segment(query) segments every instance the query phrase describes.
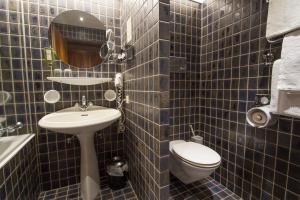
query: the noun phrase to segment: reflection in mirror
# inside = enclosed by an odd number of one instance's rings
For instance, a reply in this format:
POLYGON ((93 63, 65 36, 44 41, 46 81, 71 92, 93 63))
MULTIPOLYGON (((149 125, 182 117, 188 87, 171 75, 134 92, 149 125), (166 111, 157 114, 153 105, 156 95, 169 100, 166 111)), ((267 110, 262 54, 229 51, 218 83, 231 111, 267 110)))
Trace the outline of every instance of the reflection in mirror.
POLYGON ((65 63, 79 68, 88 68, 96 66, 101 64, 105 60, 99 56, 101 45, 106 44, 106 30, 104 24, 92 15, 78 10, 69 10, 71 11, 66 11, 57 16, 52 22, 49 29, 49 38, 51 45, 52 49, 55 51, 58 58, 65 63))

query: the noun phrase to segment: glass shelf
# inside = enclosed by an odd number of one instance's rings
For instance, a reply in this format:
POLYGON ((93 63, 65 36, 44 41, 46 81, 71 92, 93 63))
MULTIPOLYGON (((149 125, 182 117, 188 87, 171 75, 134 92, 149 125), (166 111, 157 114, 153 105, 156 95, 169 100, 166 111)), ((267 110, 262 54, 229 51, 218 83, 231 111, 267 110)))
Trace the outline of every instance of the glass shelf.
POLYGON ((104 78, 86 77, 47 77, 47 79, 53 81, 66 84, 73 85, 83 86, 94 85, 100 84, 112 81, 112 78, 104 78))

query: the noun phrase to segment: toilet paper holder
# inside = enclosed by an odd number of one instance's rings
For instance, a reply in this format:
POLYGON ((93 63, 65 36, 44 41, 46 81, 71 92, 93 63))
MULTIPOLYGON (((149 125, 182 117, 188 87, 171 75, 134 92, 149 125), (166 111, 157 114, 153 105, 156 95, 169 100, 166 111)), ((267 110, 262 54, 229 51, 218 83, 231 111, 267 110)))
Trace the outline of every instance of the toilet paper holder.
POLYGON ((246 116, 247 123, 254 127, 261 128, 263 128, 268 127, 273 125, 277 122, 277 118, 270 112, 270 105, 266 105, 264 106, 254 107, 248 110, 246 116))

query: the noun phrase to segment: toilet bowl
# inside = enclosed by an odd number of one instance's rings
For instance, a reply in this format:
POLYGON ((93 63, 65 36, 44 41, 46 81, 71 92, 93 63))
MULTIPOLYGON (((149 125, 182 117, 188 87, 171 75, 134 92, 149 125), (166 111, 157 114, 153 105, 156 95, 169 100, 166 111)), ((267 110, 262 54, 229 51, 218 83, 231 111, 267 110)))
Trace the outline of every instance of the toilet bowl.
POLYGON ((175 140, 170 142, 169 148, 170 154, 170 172, 185 184, 188 184, 207 177, 212 173, 219 167, 221 162, 221 158, 219 154, 210 148, 201 144, 193 142, 187 142, 183 140, 175 140))

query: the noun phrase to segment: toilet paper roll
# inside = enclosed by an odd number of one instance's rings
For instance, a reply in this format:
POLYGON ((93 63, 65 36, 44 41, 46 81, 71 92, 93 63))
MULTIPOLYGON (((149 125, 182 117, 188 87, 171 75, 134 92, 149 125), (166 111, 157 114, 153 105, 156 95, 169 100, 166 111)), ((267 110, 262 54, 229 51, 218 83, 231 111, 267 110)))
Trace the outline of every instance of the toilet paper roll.
POLYGON ((276 122, 276 118, 271 114, 270 109, 270 105, 265 105, 267 106, 255 107, 248 110, 246 117, 247 121, 251 126, 261 128, 267 127, 275 124, 276 122))

